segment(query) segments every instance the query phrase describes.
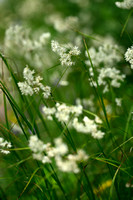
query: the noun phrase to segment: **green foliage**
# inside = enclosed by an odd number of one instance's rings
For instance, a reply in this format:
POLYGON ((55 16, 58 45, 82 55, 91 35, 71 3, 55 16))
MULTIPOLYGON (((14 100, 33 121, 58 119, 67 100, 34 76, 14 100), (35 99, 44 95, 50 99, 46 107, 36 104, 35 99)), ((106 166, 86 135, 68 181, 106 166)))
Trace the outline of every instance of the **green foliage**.
POLYGON ((133 131, 133 99, 132 70, 129 64, 125 62, 124 57, 127 48, 132 46, 133 36, 132 26, 133 10, 125 10, 117 8, 114 0, 107 1, 101 0, 84 0, 83 3, 77 0, 58 1, 28 0, 21 1, 13 0, 0 1, 0 67, 0 137, 12 144, 11 148, 4 148, 9 154, 2 154, 0 145, 0 199, 5 200, 12 200, 16 199, 29 200, 69 200, 88 200, 108 199, 112 200, 117 199, 121 200, 128 199, 132 199, 133 187, 133 173, 132 166, 133 162, 132 151, 133 139, 132 135, 133 131), (32 151, 29 146, 29 140, 31 135, 35 135, 46 144, 50 142, 53 146, 55 138, 62 137, 68 147, 70 155, 76 155, 79 149, 84 150, 89 157, 87 160, 78 163, 79 173, 61 171, 56 165, 55 159, 50 163, 43 164, 41 161, 33 159, 32 151), (42 106, 51 107, 55 107, 59 103, 64 103, 68 106, 76 105, 79 97, 84 109, 78 120, 83 123, 84 115, 93 121, 97 115, 101 119, 103 123, 98 125, 100 130, 105 133, 102 139, 92 137, 91 134, 83 134, 71 126, 76 114, 71 114, 68 122, 60 122, 56 116, 49 120, 42 111, 42 106), (108 41, 107 36, 111 36, 111 45, 119 42, 120 48, 116 49, 122 59, 116 63, 115 58, 110 68, 116 67, 120 72, 126 76, 120 87, 112 87, 110 78, 107 76, 105 81, 109 88, 108 92, 104 93, 103 85, 99 85, 99 69, 106 68, 103 60, 97 67, 91 55, 91 51, 90 47, 94 47, 98 53, 98 48, 108 41), (13 25, 18 25, 29 31, 31 41, 37 41, 42 33, 51 32, 51 37, 46 46, 35 49, 26 48, 23 52, 24 46, 19 45, 12 38, 12 46, 6 46, 6 30, 13 25), (26 65, 31 69, 35 69, 35 73, 43 77, 42 84, 47 85, 51 87, 51 93, 49 98, 45 99, 40 91, 32 96, 26 96, 21 93, 18 83, 23 81, 22 73, 26 65), (66 44, 70 43, 75 46, 79 43, 80 54, 71 58, 75 65, 71 66, 62 66, 58 55, 51 51, 50 40, 57 40, 61 44, 66 44), (65 24, 69 16, 78 17, 80 23, 75 27, 69 27, 60 32, 59 28, 65 24), (58 26, 49 20, 51 16, 53 20, 62 20, 58 26), (122 103, 120 106, 116 104, 116 98, 122 98, 122 103), (65 86, 61 86, 61 81, 67 81, 69 84, 65 86), (87 99, 88 105, 83 105, 84 99, 87 99), (15 125, 19 126, 19 130, 15 130, 15 125), (91 67, 93 75, 89 72, 91 67), (88 58, 89 65, 85 62, 88 58), (35 55, 39 55, 38 60, 35 55), (87 57, 84 55, 87 51, 87 57))

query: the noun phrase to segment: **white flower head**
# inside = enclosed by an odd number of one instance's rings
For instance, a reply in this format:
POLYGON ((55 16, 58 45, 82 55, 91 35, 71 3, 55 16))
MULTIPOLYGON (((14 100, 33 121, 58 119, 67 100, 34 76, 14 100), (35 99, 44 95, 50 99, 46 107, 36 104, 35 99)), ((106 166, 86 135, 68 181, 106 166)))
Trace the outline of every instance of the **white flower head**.
POLYGON ((35 72, 34 70, 30 70, 28 66, 26 67, 25 67, 23 71, 23 75, 25 80, 24 82, 18 82, 18 85, 22 94, 23 95, 27 95, 25 96, 30 95, 31 97, 34 93, 38 94, 40 90, 42 92, 43 96, 43 97, 47 99, 50 96, 51 92, 51 88, 49 86, 45 86, 40 82, 44 79, 43 78, 39 76, 34 76, 35 72))
POLYGON ((51 47, 53 52, 57 53, 60 57, 60 59, 59 59, 61 63, 61 65, 71 66, 75 64, 76 63, 72 61, 72 56, 76 56, 80 55, 81 52, 80 51, 77 46, 73 46, 72 44, 64 44, 62 45, 60 44, 56 41, 52 40, 51 43, 51 47))
POLYGON ((0 152, 4 154, 8 154, 11 152, 7 150, 5 150, 11 148, 12 147, 11 143, 5 140, 1 137, 0 138, 0 152), (2 148, 2 149, 1 150, 1 148, 2 148), (3 150, 3 148, 4 148, 4 149, 3 150))
POLYGON ((133 6, 133 1, 131 0, 125 0, 122 2, 117 2, 115 3, 117 7, 124 9, 131 9, 133 6))

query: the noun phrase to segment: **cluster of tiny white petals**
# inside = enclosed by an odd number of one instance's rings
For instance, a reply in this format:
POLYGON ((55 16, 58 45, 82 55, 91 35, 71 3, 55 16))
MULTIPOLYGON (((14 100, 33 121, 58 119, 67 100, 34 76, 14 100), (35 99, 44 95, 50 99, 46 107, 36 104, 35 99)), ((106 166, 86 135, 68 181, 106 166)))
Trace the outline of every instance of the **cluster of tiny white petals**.
POLYGON ((69 84, 69 82, 65 80, 61 80, 59 83, 60 86, 68 86, 69 84))
POLYGON ((83 119, 83 122, 79 122, 78 119, 79 118, 74 118, 73 123, 73 127, 79 132, 81 132, 85 134, 91 134, 92 137, 98 139, 104 138, 103 137, 105 133, 99 130, 98 129, 98 125, 95 123, 101 123, 101 120, 98 118, 94 119, 96 120, 89 119, 86 115, 83 119))
POLYGON ((53 115, 55 114, 56 110, 53 106, 53 108, 49 108, 45 106, 42 108, 42 112, 43 111, 45 117, 47 117, 47 119, 52 120, 53 119, 52 116, 53 115))
POLYGON ((52 116, 55 115, 55 116, 58 120, 59 122, 63 122, 67 123, 70 119, 71 115, 77 116, 81 115, 83 111, 83 107, 81 105, 73 106, 69 106, 64 103, 63 104, 57 103, 56 103, 55 107, 49 108, 48 108, 44 106, 42 110, 44 114, 44 115, 47 119, 52 120, 52 116))
POLYGON ((76 56, 80 55, 80 51, 77 46, 73 46, 72 44, 67 44, 61 45, 56 41, 52 40, 51 43, 51 47, 53 52, 57 53, 60 57, 61 66, 62 65, 71 66, 75 64, 72 60, 72 56, 76 56))
POLYGON ((44 52, 44 48, 47 48, 47 46, 51 37, 51 36, 50 32, 48 32, 40 34, 33 35, 33 34, 29 29, 19 25, 14 25, 16 26, 11 26, 6 30, 4 43, 5 49, 5 53, 15 54, 16 56, 16 54, 24 58, 30 65, 34 65, 39 68, 43 67, 46 62, 51 64, 47 51, 44 52), (45 53, 45 57, 44 55, 45 53))
MULTIPOLYGON (((123 82, 125 77, 125 75, 123 74, 121 74, 120 70, 119 70, 114 67, 111 66, 113 66, 118 62, 121 60, 121 56, 119 52, 118 51, 118 46, 113 44, 108 43, 104 43, 103 45, 98 47, 98 50, 97 50, 93 47, 89 49, 90 56, 96 71, 97 71, 98 75, 98 84, 102 86, 103 86, 103 93, 105 93, 109 91, 108 82, 110 82, 111 86, 117 88, 118 88, 121 86, 121 82, 123 82)), ((94 73, 93 69, 90 65, 90 60, 88 60, 87 59, 86 64, 89 65, 89 71, 92 78, 93 79, 89 79, 90 81, 90 85, 93 86, 97 87, 97 85, 95 81, 93 81, 94 73)), ((87 52, 86 55, 88 58, 87 52)))
POLYGON ((24 82, 18 82, 18 85, 21 91, 22 95, 27 95, 25 96, 30 95, 31 97, 34 93, 38 94, 41 89, 41 91, 43 95, 43 97, 47 99, 49 97, 51 92, 51 88, 49 86, 45 86, 40 82, 44 79, 43 78, 39 76, 35 76, 35 71, 33 70, 31 70, 27 67, 25 67, 23 71, 23 76, 25 80, 24 82))
POLYGON ((7 150, 5 150, 11 148, 12 147, 11 143, 5 140, 1 137, 0 138, 0 152, 4 154, 8 154, 11 152, 7 150), (1 150, 1 148, 2 148, 2 149, 1 150), (4 149, 3 150, 3 148, 4 148, 4 149))
POLYGON ((95 99, 94 95, 90 95, 90 97, 88 98, 82 98, 84 99, 77 98, 76 100, 76 104, 79 105, 84 105, 82 106, 86 109, 89 109, 90 111, 95 112, 96 110, 95 104, 94 103, 94 99, 95 99))
POLYGON ((56 138, 54 141, 54 146, 51 145, 51 143, 44 144, 37 136, 31 136, 29 140, 29 146, 33 153, 33 158, 42 162, 43 164, 52 162, 52 158, 55 159, 55 162, 57 166, 59 169, 60 170, 64 172, 70 172, 79 173, 80 171, 78 164, 80 162, 85 161, 90 157, 83 151, 85 150, 77 150, 77 154, 68 154, 68 146, 64 143, 63 142, 61 138, 56 138))
POLYGON ((133 46, 129 47, 131 48, 128 48, 125 54, 125 60, 131 64, 131 69, 133 69, 133 46))
MULTIPOLYGON (((97 50, 93 47, 92 46, 89 50, 90 56, 93 62, 93 65, 96 67, 98 67, 100 64, 109 65, 111 66, 117 62, 119 62, 121 60, 121 56, 119 52, 118 51, 119 48, 118 45, 114 44, 116 45, 108 43, 104 43, 103 45, 99 46, 97 50)), ((86 64, 90 65, 90 60, 88 60, 87 59, 86 64)), ((87 53, 86 51, 86 56, 88 57, 87 53)))
POLYGON ((115 102, 117 106, 121 107, 122 101, 122 99, 120 98, 115 98, 115 102))
POLYGON ((98 78, 98 84, 101 85, 105 86, 103 91, 104 93, 109 91, 107 84, 107 79, 110 80, 110 83, 112 87, 119 88, 121 84, 122 81, 123 83, 125 76, 124 74, 121 75, 119 70, 113 67, 114 68, 109 67, 108 68, 104 68, 100 69, 99 75, 98 78))
POLYGON ((64 123, 69 123, 69 127, 72 128, 73 128, 78 132, 84 133, 87 134, 91 134, 93 138, 101 139, 104 135, 104 133, 98 130, 99 123, 100 124, 102 124, 102 121, 97 115, 94 120, 90 119, 86 116, 83 118, 83 122, 79 122, 78 118, 83 114, 83 109, 82 105, 79 104, 75 106, 69 106, 64 103, 63 104, 57 103, 56 103, 55 107, 49 108, 48 109, 45 105, 42 109, 43 113, 44 113, 44 117, 48 119, 49 120, 53 120, 53 115, 59 122, 64 123))
POLYGON ((24 27, 17 25, 16 26, 12 26, 10 27, 6 30, 5 41, 5 46, 8 48, 12 48, 16 46, 20 47, 20 45, 22 49, 20 49, 24 52, 28 51, 32 51, 39 48, 43 47, 47 42, 50 39, 51 35, 49 32, 45 33, 42 33, 38 39, 39 40, 32 40, 30 37, 30 33, 29 29, 25 29, 24 27))
POLYGON ((79 24, 79 21, 77 17, 73 16, 69 16, 64 19, 58 14, 53 14, 55 15, 52 15, 48 17, 46 22, 51 24, 53 25, 55 30, 61 33, 65 32, 73 28, 77 28, 79 24))
POLYGON ((36 135, 33 136, 31 136, 29 142, 29 146, 33 153, 33 157, 34 159, 42 161, 44 163, 49 163, 51 162, 48 156, 45 155, 44 152, 49 146, 49 143, 45 145, 41 140, 40 141, 36 135))
POLYGON ((116 6, 123 9, 131 9, 133 6, 133 1, 131 0, 125 0, 122 2, 115 2, 116 6))

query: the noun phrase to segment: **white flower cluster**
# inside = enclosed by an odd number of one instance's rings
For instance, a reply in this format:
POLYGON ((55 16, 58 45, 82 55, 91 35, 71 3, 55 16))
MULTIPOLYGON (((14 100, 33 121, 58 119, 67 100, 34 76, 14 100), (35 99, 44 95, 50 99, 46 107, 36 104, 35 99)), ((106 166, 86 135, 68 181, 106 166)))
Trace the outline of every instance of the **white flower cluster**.
POLYGON ((44 114, 44 115, 48 120, 52 120, 54 115, 56 117, 58 121, 63 123, 64 121, 65 123, 69 122, 69 126, 70 128, 74 128, 77 132, 79 132, 87 134, 92 134, 90 135, 94 138, 100 139, 103 138, 104 134, 104 132, 102 132, 99 130, 98 129, 99 124, 103 123, 102 122, 99 117, 96 117, 94 120, 90 119, 86 116, 83 118, 83 122, 79 122, 78 120, 78 116, 79 118, 82 113, 83 115, 83 108, 81 105, 73 106, 68 106, 65 104, 64 103, 62 104, 57 103, 55 107, 49 108, 48 108, 44 106, 42 110, 44 114), (73 115, 73 118, 69 121, 72 115, 73 115))
POLYGON ((47 18, 46 22, 52 24, 54 26, 55 30, 61 33, 68 31, 68 30, 73 28, 77 28, 79 24, 79 21, 77 17, 73 16, 69 16, 64 19, 58 14, 53 14, 55 15, 51 15, 47 18))
MULTIPOLYGON (((95 67, 97 67, 101 64, 107 65, 111 66, 117 62, 119 62, 121 60, 121 56, 118 50, 119 49, 118 45, 114 45, 109 43, 110 42, 108 42, 98 47, 98 50, 97 50, 93 47, 92 46, 89 50, 90 56, 92 60, 95 67)), ((87 60, 86 63, 88 65, 90 65, 90 60, 87 60)), ((86 51, 86 56, 88 57, 87 53, 86 51)))
POLYGON ((73 122, 72 126, 73 124, 73 128, 75 128, 78 132, 82 132, 82 133, 86 134, 90 133, 91 134, 93 138, 99 139, 103 138, 103 137, 105 133, 99 130, 98 129, 98 125, 95 123, 102 123, 100 119, 97 117, 95 120, 89 119, 86 115, 83 119, 83 123, 78 121, 78 118, 74 118, 73 122))
POLYGON ((17 26, 12 26, 7 29, 5 35, 5 42, 4 40, 5 52, 17 55, 16 54, 23 57, 26 61, 32 65, 37 65, 35 66, 40 67, 44 66, 44 62, 46 65, 46 60, 48 64, 49 62, 49 57, 46 50, 44 53, 44 48, 46 48, 48 43, 51 36, 52 35, 48 32, 40 34, 36 33, 36 38, 30 30, 19 25, 15 25, 17 26), (45 52, 45 57, 44 55, 45 52))
POLYGON ((57 103, 56 103, 55 107, 49 108, 48 108, 44 106, 43 109, 42 109, 45 116, 46 117, 48 117, 46 118, 50 120, 54 119, 52 117, 52 115, 56 115, 55 116, 58 120, 58 121, 67 123, 70 119, 70 117, 73 113, 75 117, 76 116, 80 116, 78 115, 82 114, 83 109, 81 105, 75 106, 67 106, 64 102, 63 104, 57 103))
POLYGON ((51 92, 51 88, 49 86, 45 86, 40 82, 44 79, 43 78, 39 76, 35 76, 35 71, 33 70, 31 70, 27 67, 25 67, 23 71, 23 76, 25 80, 24 82, 19 82, 18 85, 21 91, 22 95, 27 95, 25 96, 29 95, 31 96, 35 93, 37 94, 41 90, 44 97, 44 98, 48 98, 49 97, 51 92))
POLYGON ((90 97, 88 98, 82 98, 84 99, 77 98, 76 100, 76 104, 79 105, 84 105, 82 106, 86 109, 88 109, 93 112, 96 112, 96 109, 94 99, 95 99, 94 95, 90 95, 90 97))
MULTIPOLYGON (((117 45, 113 45, 109 43, 106 43, 104 44, 98 48, 98 51, 94 48, 93 47, 89 49, 90 56, 91 58, 96 71, 98 74, 98 84, 104 86, 103 92, 105 93, 109 91, 108 84, 108 82, 110 82, 112 87, 119 88, 121 84, 124 80, 125 76, 124 74, 121 74, 120 70, 119 70, 114 67, 111 66, 113 66, 118 62, 121 60, 121 56, 119 52, 118 51, 118 47, 117 45)), ((92 68, 90 65, 90 60, 88 60, 87 59, 86 64, 89 65, 89 71, 92 78, 94 77, 94 73, 92 68)), ((95 82, 93 80, 93 85, 94 83, 95 87, 97 86, 95 82)), ((92 87, 92 83, 90 80, 90 84, 92 87)), ((86 55, 88 58, 87 52, 86 55)))
POLYGON ((110 80, 110 83, 112 87, 119 88, 121 84, 120 82, 123 82, 125 77, 125 75, 123 74, 121 75, 119 70, 113 67, 112 68, 110 67, 106 68, 104 68, 100 69, 99 75, 98 78, 98 83, 99 85, 103 85, 104 87, 103 93, 104 91, 104 93, 109 91, 108 85, 107 84, 107 80, 110 80))
POLYGON ((133 46, 129 47, 131 48, 128 48, 125 54, 125 60, 131 64, 131 69, 133 69, 133 46))
POLYGON ((115 3, 117 7, 124 9, 131 9, 133 6, 133 0, 125 0, 122 2, 117 2, 115 3))
MULTIPOLYGON (((4 148, 8 149, 12 147, 11 143, 7 141, 0 137, 0 149, 2 146, 2 148, 4 148)), ((1 148, 0 151, 1 153, 8 154, 10 153, 10 151, 2 149, 1 148)))
POLYGON ((42 162, 43 164, 52 162, 52 158, 54 158, 56 164, 59 169, 60 170, 64 172, 70 172, 79 173, 80 171, 78 164, 79 162, 84 161, 88 159, 88 155, 82 150, 78 150, 77 153, 78 154, 68 154, 68 148, 66 144, 64 143, 63 142, 61 138, 56 138, 54 141, 55 146, 52 146, 51 143, 44 144, 41 140, 39 140, 37 136, 31 136, 29 142, 29 146, 30 148, 33 152, 33 158, 42 162))
POLYGON ((44 46, 50 38, 51 36, 51 34, 49 32, 41 34, 38 40, 32 40, 30 37, 30 31, 28 29, 24 29, 24 27, 17 25, 16 26, 12 26, 10 27, 6 30, 5 41, 5 45, 7 48, 20 47, 21 45, 21 50, 22 48, 23 52, 32 51, 40 48, 44 46))
POLYGON ((80 55, 80 51, 77 46, 73 46, 72 44, 68 44, 60 45, 57 41, 53 40, 52 39, 51 44, 52 51, 57 53, 60 57, 61 65, 71 66, 75 64, 72 60, 72 56, 76 56, 80 55))
POLYGON ((122 99, 120 98, 115 98, 115 102, 117 106, 121 107, 122 101, 122 99))

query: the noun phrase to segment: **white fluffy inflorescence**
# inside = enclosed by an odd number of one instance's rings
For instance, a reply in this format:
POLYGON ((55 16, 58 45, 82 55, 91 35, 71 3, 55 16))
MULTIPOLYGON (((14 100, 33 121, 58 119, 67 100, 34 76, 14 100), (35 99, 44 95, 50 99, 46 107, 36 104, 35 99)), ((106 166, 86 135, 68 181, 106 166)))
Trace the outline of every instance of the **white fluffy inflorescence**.
POLYGON ((69 16, 64 19, 63 19, 61 15, 57 13, 57 14, 50 15, 46 20, 46 23, 49 23, 53 25, 56 31, 60 32, 61 33, 62 33, 74 28, 77 28, 79 24, 79 19, 77 17, 73 16, 69 16))
POLYGON ((16 26, 11 26, 6 30, 4 43, 5 49, 5 53, 9 53, 13 55, 19 55, 19 56, 24 58, 30 65, 34 65, 35 66, 38 68, 44 67, 44 63, 46 66, 46 63, 51 65, 51 59, 48 58, 50 58, 46 48, 48 47, 50 38, 51 36, 50 32, 39 34, 39 32, 36 32, 36 34, 33 34, 29 29, 19 25, 14 25, 16 26))
POLYGON ((107 83, 107 79, 109 80, 112 87, 119 88, 121 84, 122 81, 123 83, 125 76, 124 74, 120 74, 120 71, 117 69, 113 67, 112 68, 110 67, 107 68, 105 68, 101 69, 98 77, 98 83, 99 85, 103 85, 104 87, 103 93, 104 91, 104 93, 108 91, 109 91, 109 89, 107 83))
POLYGON ((115 102, 117 106, 121 107, 122 102, 122 98, 115 98, 115 102))
MULTIPOLYGON (((121 56, 118 50, 118 47, 119 46, 108 43, 106 43, 101 46, 98 47, 98 51, 94 48, 93 47, 89 49, 90 56, 96 71, 98 74, 98 84, 102 86, 103 86, 103 92, 105 93, 109 91, 108 84, 110 81, 111 86, 117 88, 119 88, 121 84, 124 80, 125 76, 124 74, 121 74, 120 70, 117 69, 113 66, 118 62, 121 60, 121 56)), ((92 67, 90 64, 90 60, 88 60, 87 59, 86 64, 89 65, 89 71, 92 78, 94 77, 94 72, 92 67)), ((96 88, 97 86, 97 84, 95 82, 95 81, 90 81, 90 85, 93 86, 94 84, 96 88), (93 84, 91 83, 93 82, 93 84)), ((87 52, 86 55, 88 58, 87 52)), ((90 78, 89 80, 91 80, 90 78)))
POLYGON ((61 65, 71 66, 75 64, 72 60, 73 55, 74 56, 76 56, 80 55, 80 51, 77 46, 73 46, 72 44, 67 44, 61 45, 56 41, 52 40, 51 43, 51 47, 53 52, 57 53, 60 57, 61 65))
POLYGON ((103 137, 105 133, 99 130, 98 131, 98 127, 97 122, 98 124, 100 123, 101 125, 101 121, 98 117, 94 120, 90 119, 86 116, 83 118, 83 122, 79 122, 78 119, 79 118, 74 118, 73 122, 72 126, 73 124, 73 128, 75 128, 78 132, 82 132, 82 133, 86 134, 90 133, 91 134, 93 138, 99 139, 103 138, 103 137))
POLYGON ((53 115, 59 122, 64 123, 68 123, 68 124, 70 128, 74 128, 77 132, 80 132, 86 134, 92 134, 90 135, 94 138, 100 139, 103 138, 103 137, 105 133, 99 130, 98 131, 99 124, 102 124, 102 122, 101 120, 97 115, 94 120, 90 119, 86 116, 85 116, 82 121, 84 122, 79 122, 79 119, 78 119, 83 113, 83 109, 82 105, 70 106, 66 105, 65 103, 61 104, 57 103, 55 107, 49 108, 48 109, 45 105, 42 110, 44 114, 44 115, 48 120, 52 120, 53 119, 53 115))
POLYGON ((51 120, 53 119, 52 116, 55 115, 55 116, 58 120, 58 121, 67 123, 70 119, 71 115, 78 116, 81 114, 82 114, 83 109, 81 105, 75 106, 67 106, 64 102, 63 104, 57 103, 56 103, 55 107, 49 108, 48 109, 45 105, 42 110, 44 114, 44 115, 47 119, 51 120))
POLYGON ((133 0, 125 0, 122 2, 117 2, 115 3, 117 7, 124 9, 131 9, 133 6, 133 0))
POLYGON ((76 173, 80 172, 78 165, 79 162, 85 161, 90 157, 82 150, 77 150, 77 154, 68 154, 68 148, 66 144, 64 143, 63 142, 61 138, 56 138, 54 141, 54 146, 51 145, 51 143, 44 144, 41 140, 39 140, 37 136, 31 136, 29 142, 29 146, 33 153, 33 158, 42 162, 43 164, 52 162, 52 159, 55 159, 55 162, 57 166, 59 169, 60 170, 64 172, 72 172, 76 173))
POLYGON ((11 143, 7 141, 0 137, 0 152, 5 154, 9 154, 10 152, 11 151, 5 150, 11 148, 12 147, 11 143), (5 148, 6 149, 1 149, 1 148, 5 148))
MULTIPOLYGON (((118 50, 119 49, 118 45, 110 44, 109 42, 105 42, 104 44, 98 47, 98 49, 96 49, 93 47, 92 46, 89 50, 90 56, 92 60, 95 67, 97 67, 101 64, 107 65, 111 66, 117 62, 119 62, 121 59, 121 55, 118 50)), ((86 64, 90 65, 90 60, 88 60, 87 59, 86 64)), ((86 56, 88 57, 87 53, 86 51, 86 56)))
POLYGON ((44 47, 44 46, 48 41, 50 39, 51 35, 49 32, 43 33, 39 36, 38 40, 32 39, 31 38, 30 34, 30 30, 18 25, 14 26, 12 26, 7 29, 6 31, 5 40, 5 44, 6 48, 10 48, 8 49, 15 47, 21 47, 21 51, 24 53, 26 52, 35 50, 44 47))
POLYGON ((125 60, 131 64, 131 69, 133 69, 133 46, 129 47, 131 48, 128 48, 125 54, 125 60))
POLYGON ((21 91, 22 95, 27 95, 25 96, 30 95, 31 97, 34 93, 38 94, 40 90, 41 91, 45 99, 46 97, 46 99, 50 96, 51 90, 52 89, 48 86, 44 86, 41 82, 43 79, 43 78, 39 76, 35 76, 35 71, 33 70, 31 70, 27 67, 25 67, 23 71, 23 76, 25 80, 24 82, 19 82, 18 85, 21 91))

